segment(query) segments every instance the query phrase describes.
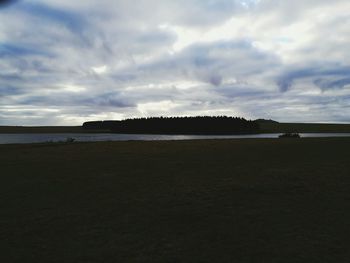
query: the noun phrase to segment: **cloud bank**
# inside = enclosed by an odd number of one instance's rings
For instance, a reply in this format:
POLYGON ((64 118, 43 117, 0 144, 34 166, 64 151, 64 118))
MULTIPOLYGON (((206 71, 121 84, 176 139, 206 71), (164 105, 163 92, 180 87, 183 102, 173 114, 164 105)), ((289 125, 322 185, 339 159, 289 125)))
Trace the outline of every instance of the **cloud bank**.
POLYGON ((249 118, 268 118, 288 122, 350 122, 350 55, 348 51, 350 30, 350 1, 340 0, 333 1, 317 0, 304 1, 278 0, 127 0, 88 0, 84 1, 58 0, 20 0, 0 6, 0 125, 79 125, 86 120, 107 119, 117 119, 145 116, 223 115, 242 116, 249 118))

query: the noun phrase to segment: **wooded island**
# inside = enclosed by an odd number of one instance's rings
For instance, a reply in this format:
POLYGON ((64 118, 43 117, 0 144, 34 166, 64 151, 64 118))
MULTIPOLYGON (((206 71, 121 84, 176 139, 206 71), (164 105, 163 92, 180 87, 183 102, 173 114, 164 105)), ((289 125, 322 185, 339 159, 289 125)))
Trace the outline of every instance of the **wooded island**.
POLYGON ((138 134, 175 134, 208 135, 219 135, 242 134, 255 134, 260 132, 259 124, 255 121, 247 120, 243 118, 222 116, 215 117, 205 116, 198 116, 196 117, 160 117, 142 118, 128 119, 120 121, 97 121, 85 122, 82 127, 86 130, 109 130, 115 133, 138 134))

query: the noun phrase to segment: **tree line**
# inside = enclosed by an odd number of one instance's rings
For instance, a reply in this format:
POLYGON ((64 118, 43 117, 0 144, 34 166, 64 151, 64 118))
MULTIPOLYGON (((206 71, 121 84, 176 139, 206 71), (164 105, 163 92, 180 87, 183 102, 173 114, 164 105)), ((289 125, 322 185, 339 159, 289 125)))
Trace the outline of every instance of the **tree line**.
POLYGON ((139 118, 127 119, 119 121, 92 121, 83 123, 83 128, 87 130, 108 130, 115 133, 136 134, 172 134, 215 135, 246 134, 250 134, 259 133, 260 131, 258 122, 244 119, 245 118, 222 116, 198 116, 194 117, 161 117, 139 118))

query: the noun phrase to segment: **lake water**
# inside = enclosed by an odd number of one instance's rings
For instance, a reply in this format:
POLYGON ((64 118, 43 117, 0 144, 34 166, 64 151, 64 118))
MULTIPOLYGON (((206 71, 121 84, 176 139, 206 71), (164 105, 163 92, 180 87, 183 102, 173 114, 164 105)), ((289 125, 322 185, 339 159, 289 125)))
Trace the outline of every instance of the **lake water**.
MULTIPOLYGON (((58 134, 0 134, 0 144, 25 143, 31 143, 54 142, 64 141, 68 138, 73 138, 77 141, 83 142, 100 141, 120 141, 139 140, 143 141, 164 140, 184 140, 207 139, 237 139, 260 138, 277 138, 281 134, 276 133, 272 134, 265 134, 243 135, 225 135, 221 136, 215 135, 211 136, 203 135, 162 135, 116 134, 79 134, 62 133, 58 134)), ((350 133, 300 133, 301 137, 350 137, 350 133)))

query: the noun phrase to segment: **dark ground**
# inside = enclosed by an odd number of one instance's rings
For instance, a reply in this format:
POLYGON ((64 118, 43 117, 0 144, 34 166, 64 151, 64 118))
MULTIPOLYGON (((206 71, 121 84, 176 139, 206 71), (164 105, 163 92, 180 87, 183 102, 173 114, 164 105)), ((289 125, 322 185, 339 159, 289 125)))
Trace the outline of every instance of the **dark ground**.
POLYGON ((0 145, 0 163, 1 167, 0 184, 0 262, 217 262, 350 262, 350 165, 349 160, 350 138, 275 139, 135 142, 113 142, 56 144, 0 145))

